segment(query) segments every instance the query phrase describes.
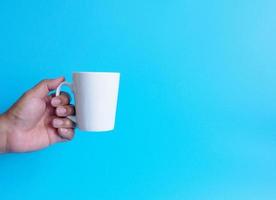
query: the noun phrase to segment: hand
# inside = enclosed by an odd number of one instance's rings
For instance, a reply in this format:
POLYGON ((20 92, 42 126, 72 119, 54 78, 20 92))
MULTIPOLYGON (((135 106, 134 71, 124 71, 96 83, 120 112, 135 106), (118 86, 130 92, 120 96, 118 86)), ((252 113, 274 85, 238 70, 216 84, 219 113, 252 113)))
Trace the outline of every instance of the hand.
POLYGON ((25 152, 38 150, 46 147, 52 144, 59 142, 67 141, 72 139, 74 135, 74 123, 65 116, 74 115, 74 107, 69 104, 70 98, 68 94, 64 93, 57 97, 54 97, 48 93, 57 88, 60 83, 64 81, 64 77, 55 79, 43 80, 33 88, 25 93, 7 112, 0 117, 0 140, 2 137, 2 142, 0 141, 0 151, 11 152, 25 152))

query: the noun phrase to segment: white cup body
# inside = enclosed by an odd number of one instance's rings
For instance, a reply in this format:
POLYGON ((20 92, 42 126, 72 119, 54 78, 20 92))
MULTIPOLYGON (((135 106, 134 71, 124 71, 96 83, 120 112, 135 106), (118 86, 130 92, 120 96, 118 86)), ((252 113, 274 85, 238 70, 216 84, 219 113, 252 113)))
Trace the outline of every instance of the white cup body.
POLYGON ((76 119, 77 127, 82 130, 87 131, 109 131, 114 129, 116 113, 119 85, 120 73, 110 72, 77 72, 73 74, 73 80, 72 87, 74 95, 75 101, 76 115, 76 119))

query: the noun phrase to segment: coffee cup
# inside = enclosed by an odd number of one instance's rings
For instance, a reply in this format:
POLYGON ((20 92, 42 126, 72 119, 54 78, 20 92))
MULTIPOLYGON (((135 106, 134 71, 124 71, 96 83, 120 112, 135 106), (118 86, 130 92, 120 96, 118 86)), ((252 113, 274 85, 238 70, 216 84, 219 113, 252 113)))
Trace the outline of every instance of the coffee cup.
POLYGON ((61 83, 56 90, 56 96, 60 95, 61 87, 64 86, 68 86, 72 91, 74 95, 76 115, 74 116, 68 116, 68 118, 75 122, 77 127, 81 130, 86 131, 110 131, 114 129, 116 116, 118 93, 119 89, 120 73, 116 72, 73 72, 73 79, 72 83, 66 82, 61 83))

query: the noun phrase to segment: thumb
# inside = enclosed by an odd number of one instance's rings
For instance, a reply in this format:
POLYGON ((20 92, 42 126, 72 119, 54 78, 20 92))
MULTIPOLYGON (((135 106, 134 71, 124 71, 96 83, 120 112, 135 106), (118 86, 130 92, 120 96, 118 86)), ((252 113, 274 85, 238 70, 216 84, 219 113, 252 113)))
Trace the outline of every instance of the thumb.
POLYGON ((30 90, 30 94, 31 93, 35 96, 41 98, 43 98, 48 95, 49 92, 57 88, 61 82, 62 83, 65 80, 64 77, 58 77, 60 78, 52 79, 46 79, 41 81, 34 87, 30 90))

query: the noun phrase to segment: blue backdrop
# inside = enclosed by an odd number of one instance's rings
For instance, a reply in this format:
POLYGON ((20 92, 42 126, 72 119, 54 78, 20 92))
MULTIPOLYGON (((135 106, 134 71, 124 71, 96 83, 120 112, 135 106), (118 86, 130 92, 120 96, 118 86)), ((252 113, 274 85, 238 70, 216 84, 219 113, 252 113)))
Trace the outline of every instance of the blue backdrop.
POLYGON ((274 0, 156 0, 148 1, 78 0, 16 1, 1 0, 0 5, 0 68, 1 97, 0 112, 4 111, 25 91, 42 79, 65 75, 70 82, 72 71, 121 71, 121 79, 116 128, 114 132, 100 134, 77 131, 75 139, 69 143, 56 145, 38 152, 23 154, 9 154, 0 156, 0 200, 84 199, 147 200, 208 200, 257 199, 264 200, 276 198, 276 112, 276 4, 274 0))

